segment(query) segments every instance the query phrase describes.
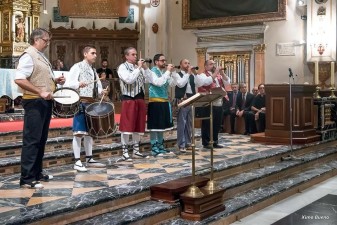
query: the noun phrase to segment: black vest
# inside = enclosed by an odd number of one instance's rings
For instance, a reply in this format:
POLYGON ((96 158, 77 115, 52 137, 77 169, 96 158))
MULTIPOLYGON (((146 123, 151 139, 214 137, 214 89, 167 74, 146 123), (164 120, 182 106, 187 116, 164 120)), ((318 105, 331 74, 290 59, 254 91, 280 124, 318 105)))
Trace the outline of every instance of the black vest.
MULTIPOLYGON (((187 84, 184 87, 180 88, 177 86, 175 88, 175 98, 181 99, 182 98, 183 98, 186 92, 187 84)), ((196 94, 195 88, 194 77, 195 76, 191 75, 189 77, 189 81, 192 91, 193 94, 186 94, 186 98, 187 96, 188 98, 194 95, 195 94, 196 94)), ((178 73, 181 78, 184 76, 182 72, 180 72, 178 73)))

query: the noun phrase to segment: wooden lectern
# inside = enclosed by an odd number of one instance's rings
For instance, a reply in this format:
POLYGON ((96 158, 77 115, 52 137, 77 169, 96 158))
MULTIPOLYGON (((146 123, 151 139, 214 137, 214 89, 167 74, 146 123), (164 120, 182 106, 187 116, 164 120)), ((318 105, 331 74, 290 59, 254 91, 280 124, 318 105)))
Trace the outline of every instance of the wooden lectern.
MULTIPOLYGON (((288 84, 269 84, 265 85, 266 97, 266 122, 265 137, 260 137, 262 141, 267 143, 290 144, 290 111, 289 96, 290 88, 288 84)), ((292 119, 293 123, 292 128, 292 139, 294 144, 303 144, 321 140, 320 137, 316 132, 314 125, 314 117, 315 113, 313 100, 313 94, 315 91, 316 85, 301 85, 297 84, 292 86, 292 119)), ((258 141, 258 137, 254 140, 258 141)))

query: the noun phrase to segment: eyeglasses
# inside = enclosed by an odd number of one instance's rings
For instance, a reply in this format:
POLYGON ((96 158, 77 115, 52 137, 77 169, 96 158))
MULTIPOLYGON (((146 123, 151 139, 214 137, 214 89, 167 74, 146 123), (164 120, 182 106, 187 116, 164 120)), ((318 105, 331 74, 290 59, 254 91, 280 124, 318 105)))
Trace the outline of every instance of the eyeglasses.
POLYGON ((40 39, 42 40, 46 43, 49 43, 50 41, 50 39, 46 39, 42 38, 40 39))
POLYGON ((158 60, 158 61, 165 62, 168 60, 162 59, 162 60, 158 60))

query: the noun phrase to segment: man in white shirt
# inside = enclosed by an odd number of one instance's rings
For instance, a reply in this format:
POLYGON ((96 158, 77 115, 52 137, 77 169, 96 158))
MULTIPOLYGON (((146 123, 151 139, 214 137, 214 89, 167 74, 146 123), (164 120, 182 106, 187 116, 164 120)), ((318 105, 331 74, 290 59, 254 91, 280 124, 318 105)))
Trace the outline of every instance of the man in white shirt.
POLYGON ((87 168, 83 165, 80 158, 81 143, 82 137, 84 140, 84 148, 86 155, 86 167, 105 167, 105 165, 94 160, 92 155, 93 139, 89 134, 85 116, 85 111, 86 107, 96 99, 98 94, 102 95, 106 95, 108 91, 103 90, 101 82, 93 66, 96 60, 97 55, 95 46, 86 45, 83 50, 83 54, 84 58, 83 61, 79 62, 72 66, 68 74, 68 78, 65 86, 78 90, 79 94, 81 98, 80 109, 78 113, 74 115, 73 124, 73 146, 74 156, 75 160, 74 169, 81 172, 86 172, 87 168))
POLYGON ((119 66, 117 71, 120 79, 122 105, 120 123, 119 129, 121 133, 121 141, 123 150, 123 154, 120 160, 125 161, 133 161, 128 152, 129 144, 132 149, 134 158, 145 158, 149 157, 139 152, 140 135, 145 133, 146 113, 146 107, 144 99, 145 93, 145 83, 151 83, 159 86, 165 83, 170 75, 169 72, 160 77, 156 76, 148 67, 144 59, 137 59, 137 51, 134 47, 130 47, 124 50, 124 54, 126 61, 119 66), (132 136, 132 143, 129 143, 130 135, 132 136))
MULTIPOLYGON (((182 101, 189 98, 195 94, 196 94, 196 87, 207 85, 211 84, 213 81, 212 77, 209 77, 200 75, 196 75, 196 68, 191 66, 189 59, 182 59, 180 62, 180 72, 172 74, 176 84, 175 91, 175 99, 173 103, 176 107, 182 101)), ((183 153, 187 151, 185 150, 190 147, 192 140, 191 141, 192 129, 192 115, 191 106, 179 108, 177 115, 177 144, 179 151, 183 153)))
MULTIPOLYGON (((215 66, 215 62, 212 60, 206 60, 204 65, 205 67, 205 72, 201 74, 201 76, 212 77, 212 83, 208 85, 206 84, 198 88, 198 92, 203 93, 207 93, 211 92, 213 88, 217 88, 221 87, 225 91, 225 85, 230 83, 229 77, 224 74, 223 69, 219 66, 215 66)), ((213 112, 213 148, 223 148, 223 146, 218 143, 218 133, 219 133, 223 115, 222 98, 220 98, 213 102, 213 109, 212 107, 213 112)), ((202 135, 202 145, 206 148, 210 149, 212 146, 210 146, 210 120, 202 120, 202 125, 201 129, 202 135)), ((210 107, 199 107, 199 113, 203 116, 209 116, 210 112, 210 107)))
POLYGON ((56 79, 52 71, 52 66, 49 61, 43 53, 49 45, 51 37, 50 32, 42 28, 38 28, 32 31, 29 41, 30 45, 20 57, 19 62, 15 76, 15 83, 23 89, 23 98, 22 103, 24 110, 23 142, 21 156, 21 168, 20 187, 36 189, 43 188, 43 185, 38 181, 48 181, 54 178, 52 175, 46 175, 42 173, 43 164, 42 161, 44 154, 45 145, 47 140, 52 111, 52 104, 53 92, 56 87, 55 83, 64 84, 65 80, 63 76, 56 79))

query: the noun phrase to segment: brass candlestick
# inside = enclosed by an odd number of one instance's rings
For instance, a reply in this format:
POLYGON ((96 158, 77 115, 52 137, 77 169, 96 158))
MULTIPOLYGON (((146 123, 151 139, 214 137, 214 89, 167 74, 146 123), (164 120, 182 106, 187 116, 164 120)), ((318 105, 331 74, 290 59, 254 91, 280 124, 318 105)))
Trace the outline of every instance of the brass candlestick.
POLYGON ((316 90, 314 94, 314 99, 320 99, 321 98, 319 94, 320 88, 318 85, 316 88, 316 90))
POLYGON ((335 88, 332 84, 330 88, 331 92, 331 96, 330 94, 329 98, 334 99, 336 99, 336 97, 334 93, 335 88))

